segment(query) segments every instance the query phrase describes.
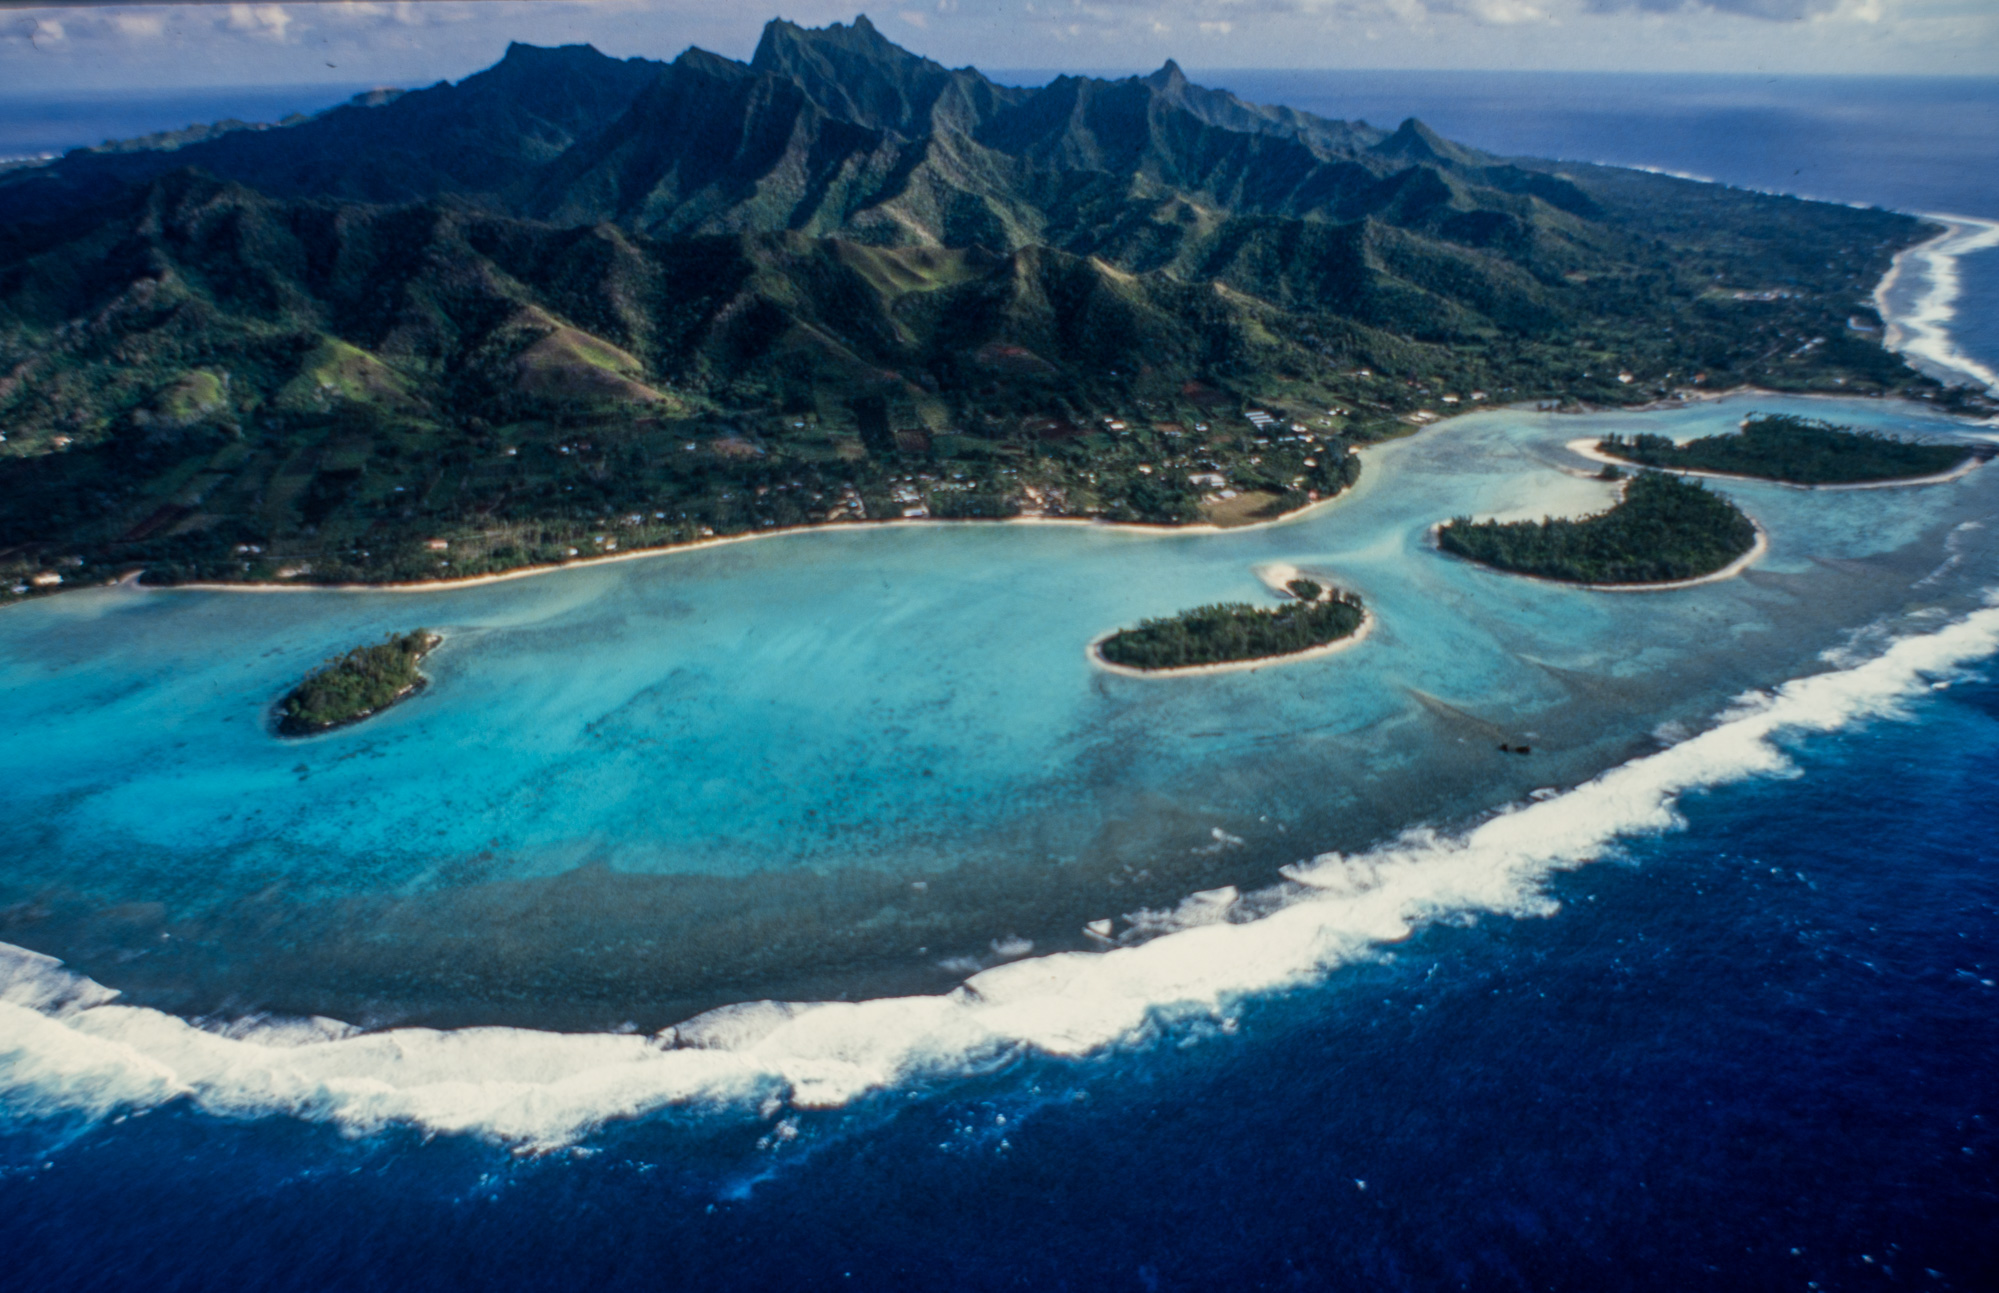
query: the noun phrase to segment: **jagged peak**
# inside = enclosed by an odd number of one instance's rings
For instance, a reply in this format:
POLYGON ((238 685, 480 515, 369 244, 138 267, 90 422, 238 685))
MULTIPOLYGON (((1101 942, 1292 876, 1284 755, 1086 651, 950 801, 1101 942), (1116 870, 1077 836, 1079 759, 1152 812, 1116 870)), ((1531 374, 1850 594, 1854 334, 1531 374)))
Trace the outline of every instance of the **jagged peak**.
POLYGON ((752 68, 742 63, 691 45, 676 58, 671 66, 699 72, 721 79, 731 79, 751 74, 752 68))
POLYGON ((1446 139, 1415 117, 1404 120, 1395 132, 1371 150, 1379 155, 1410 161, 1448 161, 1474 164, 1478 159, 1471 151, 1446 139))
POLYGON ((904 49, 882 36, 862 14, 851 23, 810 29, 779 19, 768 24, 749 67, 755 74, 791 80, 820 108, 830 115, 868 128, 909 134, 926 133, 935 123, 931 114, 952 83, 952 74, 935 62, 904 49))
POLYGON ((1165 92, 1176 92, 1186 87, 1190 82, 1176 61, 1169 58, 1159 69, 1144 79, 1146 84, 1157 90, 1165 92))
POLYGON ((926 61, 883 36, 864 14, 858 14, 851 24, 832 23, 822 28, 807 28, 785 19, 772 19, 765 27, 749 66, 757 72, 775 72, 785 70, 788 53, 800 47, 827 46, 847 52, 876 57, 886 56, 911 61, 926 61))

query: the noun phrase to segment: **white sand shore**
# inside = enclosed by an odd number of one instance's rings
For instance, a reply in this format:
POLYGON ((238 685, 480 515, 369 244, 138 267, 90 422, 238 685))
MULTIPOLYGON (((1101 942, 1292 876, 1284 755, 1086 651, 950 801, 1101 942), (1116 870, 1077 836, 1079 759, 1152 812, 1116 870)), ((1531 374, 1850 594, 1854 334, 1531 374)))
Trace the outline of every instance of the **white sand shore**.
MULTIPOLYGON (((1663 411, 1745 396, 1793 401, 1798 400, 1836 402, 1869 401, 1904 404, 1934 416, 1939 412, 1933 404, 1904 398, 1897 395, 1857 391, 1780 391, 1748 383, 1726 388, 1678 387, 1671 396, 1636 405, 1582 404, 1574 412, 1562 412, 1558 416, 1586 416, 1598 414, 1631 414, 1663 411)), ((1548 412, 1538 402, 1522 401, 1497 407, 1519 412, 1548 412)), ((1999 419, 1978 420, 1965 415, 1954 415, 1973 425, 1999 425, 1999 419)))
MULTIPOLYGON (((1708 575, 1692 579, 1646 584, 1578 584, 1574 586, 1602 592, 1625 593, 1659 592, 1690 588, 1720 582, 1734 578, 1752 566, 1768 552, 1768 540, 1766 530, 1752 519, 1755 532, 1755 539, 1750 549, 1730 564, 1708 575)), ((1544 581, 1562 583, 1567 581, 1544 581)))
POLYGON ((1499 568, 1443 551, 1438 538, 1443 522, 1430 526, 1426 537, 1430 546, 1445 556, 1464 561, 1492 573, 1563 587, 1599 592, 1622 593, 1648 593, 1680 590, 1732 579, 1760 560, 1768 551, 1767 532, 1751 517, 1756 537, 1750 549, 1723 568, 1704 576, 1683 580, 1648 583, 1619 584, 1591 583, 1563 580, 1499 568))
POLYGON ((1773 485, 1796 490, 1829 492, 1910 487, 1947 483, 1961 479, 1983 464, 1984 459, 1974 456, 1949 472, 1920 477, 1864 482, 1816 484, 1791 482, 1740 474, 1677 468, 1654 468, 1604 454, 1594 447, 1600 437, 1587 437, 1567 442, 1565 448, 1579 456, 1594 462, 1634 470, 1654 470, 1673 475, 1773 485))
POLYGON ((1326 588, 1335 587, 1339 581, 1323 573, 1305 570, 1286 562, 1267 562, 1253 567, 1252 573, 1271 592, 1281 597, 1289 599, 1295 596, 1289 589, 1290 583, 1301 578, 1309 580, 1326 588))
POLYGON ((559 562, 537 564, 484 575, 395 582, 324 584, 308 582, 202 582, 153 586, 139 584, 140 571, 133 571, 117 582, 120 586, 151 592, 194 591, 248 593, 424 593, 457 590, 626 561, 667 557, 730 545, 777 538, 861 529, 992 526, 1064 526, 1165 538, 1193 535, 1237 534, 1295 523, 1348 499, 1351 489, 1266 521, 1228 527, 1205 523, 1182 525, 1153 525, 1113 522, 1081 517, 1022 516, 1003 519, 920 519, 817 523, 585 556, 559 562))
MULTIPOLYGON (((855 522, 826 522, 585 556, 482 575, 395 582, 324 584, 308 582, 201 582, 156 586, 139 584, 137 571, 118 581, 119 586, 150 593, 184 591, 247 593, 426 593, 458 590, 618 562, 669 557, 732 544, 859 528, 1038 525, 1067 526, 1168 538, 1191 534, 1243 533, 1297 523, 1346 501, 1354 492, 1350 489, 1270 520, 1226 528, 1206 523, 1174 526, 1121 523, 1073 517, 1026 516, 996 520, 903 519, 855 522)), ((1533 403, 1468 408, 1420 429, 1432 432, 1458 418, 1500 410, 1533 411, 1533 403)), ((1749 386, 1726 391, 1696 391, 1692 397, 1702 401, 1759 391, 1749 386)), ((1679 401, 1662 401, 1644 408, 1680 407, 1679 401)), ((1355 449, 1363 454, 1395 440, 1355 449)), ((1864 398, 1858 396, 1826 395, 1828 399, 1864 398)), ((1608 411, 1644 411, 1628 408, 1608 411)))
POLYGON ((1217 664, 1158 670, 1144 670, 1116 664, 1103 658, 1098 648, 1119 630, 1112 630, 1092 640, 1087 646, 1087 655, 1092 664, 1103 671, 1127 677, 1147 679, 1183 678, 1201 675, 1241 672, 1286 665, 1337 654, 1359 644, 1370 635, 1376 618, 1371 610, 1364 609, 1361 622, 1354 632, 1334 642, 1305 651, 1284 655, 1217 664))

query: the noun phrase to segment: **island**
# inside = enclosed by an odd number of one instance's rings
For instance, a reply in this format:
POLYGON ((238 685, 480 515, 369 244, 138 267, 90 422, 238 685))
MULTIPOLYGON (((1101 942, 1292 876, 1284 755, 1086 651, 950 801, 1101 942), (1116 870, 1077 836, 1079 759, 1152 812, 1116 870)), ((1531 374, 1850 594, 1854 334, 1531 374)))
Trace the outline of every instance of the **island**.
POLYGON ((1312 653, 1356 641, 1367 622, 1367 613, 1359 596, 1324 587, 1302 577, 1288 584, 1293 599, 1277 607, 1261 607, 1246 603, 1225 603, 1202 606, 1171 617, 1147 619, 1134 628, 1118 631, 1092 645, 1093 655, 1101 662, 1120 669, 1148 673, 1181 672, 1268 661, 1312 653))
POLYGON ((1674 585, 1715 576, 1750 556, 1762 541, 1759 529, 1736 505, 1698 482, 1650 470, 1629 479, 1620 501, 1603 513, 1583 518, 1511 522, 1458 518, 1436 530, 1439 549, 1497 569, 1540 578, 1601 587, 1674 585))
POLYGON ((1797 415, 1752 413, 1745 419, 1739 433, 1708 436, 1679 444, 1662 435, 1606 436, 1595 444, 1599 455, 1646 467, 1691 473, 1756 478, 1795 484, 1828 485, 1907 481, 1945 476, 1972 462, 1976 451, 1970 446, 1916 442, 1797 415))
POLYGON ((1615 167, 1494 155, 1445 139, 1414 118, 1389 128, 1250 102, 1191 82, 1174 62, 1148 75, 1015 86, 899 48, 864 18, 816 29, 772 21, 748 62, 691 49, 670 62, 517 44, 484 72, 402 95, 388 89, 264 129, 204 128, 84 150, 0 172, 0 601, 75 586, 79 572, 143 571, 143 583, 381 584, 455 580, 812 526, 1028 518, 1160 526, 1261 524, 1336 496, 1356 482, 1361 449, 1478 408, 1541 402, 1576 412, 1752 386, 1787 393, 1902 396, 1969 413, 1999 408, 1981 392, 1938 384, 1883 346, 1879 313, 1855 303, 1936 226, 1908 214, 1801 200, 1615 167))
POLYGON ((402 634, 391 634, 381 643, 355 648, 308 675, 278 703, 278 731, 285 736, 306 736, 357 723, 412 696, 427 683, 417 666, 443 639, 437 634, 421 628, 402 634))

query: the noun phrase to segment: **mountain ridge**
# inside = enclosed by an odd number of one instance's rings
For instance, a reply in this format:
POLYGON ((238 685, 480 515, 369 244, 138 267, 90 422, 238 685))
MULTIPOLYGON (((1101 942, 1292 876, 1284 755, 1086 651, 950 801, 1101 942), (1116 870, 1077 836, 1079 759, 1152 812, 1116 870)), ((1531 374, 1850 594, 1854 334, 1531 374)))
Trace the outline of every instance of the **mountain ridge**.
POLYGON ((625 546, 826 520, 1037 511, 1168 523, 1292 508, 1351 482, 1352 450, 1480 396, 1635 403, 1682 385, 1756 381, 1790 389, 1938 392, 1846 322, 1920 221, 1607 168, 1497 157, 1447 141, 1412 117, 1392 132, 1257 104, 1195 84, 1171 61, 1150 75, 1011 88, 901 49, 863 19, 814 30, 775 20, 747 63, 691 48, 670 63, 516 44, 483 73, 265 131, 235 131, 161 151, 79 154, 0 182, 0 564, 24 581, 66 560, 140 562, 154 578, 405 578, 559 558, 607 541, 606 518, 633 517, 625 546), (1227 478, 1229 500, 1189 481, 1227 478))

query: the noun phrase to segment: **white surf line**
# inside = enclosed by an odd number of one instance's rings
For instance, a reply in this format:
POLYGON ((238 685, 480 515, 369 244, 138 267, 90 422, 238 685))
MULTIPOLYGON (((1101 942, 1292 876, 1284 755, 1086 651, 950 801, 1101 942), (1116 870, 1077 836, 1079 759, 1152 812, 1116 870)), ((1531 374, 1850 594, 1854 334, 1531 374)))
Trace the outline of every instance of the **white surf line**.
POLYGON ((359 1030, 328 1019, 205 1028, 157 1010, 120 1004, 115 993, 39 954, 0 944, 0 1102, 17 1118, 105 1118, 179 1102, 215 1117, 298 1117, 361 1134, 400 1125, 547 1150, 574 1142, 606 1123, 677 1107, 766 1123, 790 1108, 831 1108, 910 1081, 942 1081, 987 1071, 1022 1053, 1074 1058, 1145 1040, 1182 1022, 1228 1017, 1244 1000, 1308 986, 1443 917, 1484 912, 1518 917, 1554 915, 1548 880, 1596 860, 1622 839, 1679 828, 1678 800, 1688 791, 1789 771, 1783 740, 1901 714, 1906 701, 1999 650, 1999 607, 1988 606, 1935 631, 1896 638, 1878 655, 1747 696, 1706 731, 1659 752, 1618 766, 1563 794, 1517 807, 1454 835, 1420 829, 1358 855, 1323 854, 1285 869, 1287 882, 1246 899, 1226 890, 1191 897, 1174 911, 1127 914, 1139 937, 1102 952, 1064 952, 983 970, 950 995, 815 1003, 752 1002, 715 1011, 655 1035, 560 1034, 517 1028, 359 1030))
POLYGON ((1970 378, 1990 393, 1999 393, 1999 372, 1959 350, 1949 332, 1962 286, 1955 267, 1958 257, 1999 247, 1999 223, 1983 219, 1926 213, 1923 218, 1945 224, 1944 232, 1897 255, 1872 297, 1885 325, 1883 343, 1889 349, 1926 362, 1951 374, 1970 378), (1919 264, 1927 276, 1927 287, 1906 312, 1897 313, 1890 304, 1890 295, 1911 262, 1919 264))
POLYGON ((1587 437, 1567 442, 1565 446, 1569 451, 1591 461, 1637 471, 1658 471, 1665 474, 1777 486, 1795 490, 1832 492, 1913 487, 1947 483, 1962 479, 1983 464, 1986 459, 1974 454, 1952 471, 1927 476, 1887 480, 1840 483, 1805 483, 1699 469, 1652 466, 1605 454, 1595 447, 1602 437, 1587 437))
POLYGON ((1092 640, 1087 646, 1087 655, 1091 663, 1100 670, 1121 676, 1145 679, 1181 678, 1203 675, 1251 671, 1297 663, 1338 654, 1360 644, 1371 634, 1376 618, 1372 611, 1364 608, 1361 622, 1351 634, 1330 643, 1295 653, 1222 663, 1151 670, 1122 665, 1107 660, 1101 653, 1101 645, 1122 630, 1112 630, 1092 640))

